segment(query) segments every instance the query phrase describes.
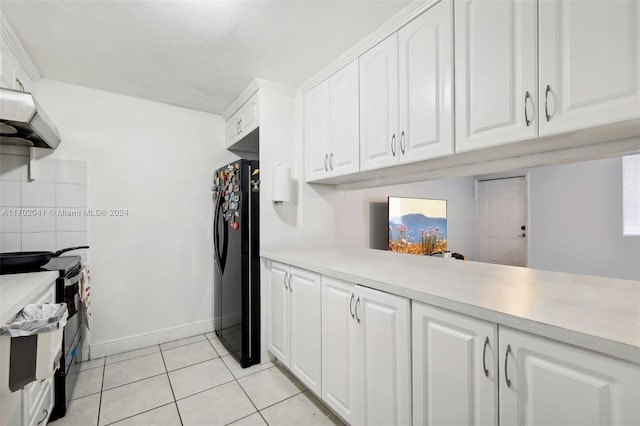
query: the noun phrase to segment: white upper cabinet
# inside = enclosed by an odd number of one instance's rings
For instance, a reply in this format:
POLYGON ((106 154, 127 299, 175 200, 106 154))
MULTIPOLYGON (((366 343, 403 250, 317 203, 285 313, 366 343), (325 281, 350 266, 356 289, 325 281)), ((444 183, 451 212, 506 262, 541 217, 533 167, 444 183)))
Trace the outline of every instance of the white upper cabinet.
POLYGON ((640 411, 637 406, 640 399, 640 369, 635 365, 518 331, 500 327, 499 336, 500 383, 499 387, 500 403, 500 424, 505 425, 602 425, 622 426, 640 424, 640 411))
POLYGON ((537 49, 536 45, 537 35, 536 25, 537 5, 536 0, 460 0, 455 3, 455 58, 456 152, 465 151, 511 142, 537 137, 537 49))
POLYGON ((399 150, 398 119, 399 88, 398 83, 398 33, 395 33, 359 57, 360 87, 360 167, 362 171, 385 167, 396 163, 399 150))
POLYGON ((306 93, 305 98, 305 142, 306 180, 311 181, 328 177, 359 172, 359 113, 358 60, 351 63, 306 93))
POLYGON ((447 155, 453 153, 453 123, 452 119, 453 73, 453 1, 443 0, 404 27, 399 32, 399 102, 400 132, 398 144, 400 162, 416 161, 447 155))
POLYGON ((637 0, 593 1, 556 0, 539 2, 540 77, 539 96, 540 135, 546 135, 640 117, 640 4, 637 0))
POLYGON ((307 181, 313 180, 327 176, 329 172, 329 153, 330 149, 329 142, 329 109, 330 105, 329 90, 330 87, 329 80, 326 80, 305 94, 305 145, 306 177, 307 181))
POLYGON ((359 144, 360 140, 359 127, 359 83, 358 62, 357 59, 330 77, 330 136, 329 167, 332 175, 335 176, 359 172, 359 144))
POLYGON ((229 147, 241 139, 259 126, 259 110, 258 106, 259 98, 259 93, 255 93, 251 98, 244 103, 240 109, 229 118, 226 124, 226 135, 227 147, 229 147))

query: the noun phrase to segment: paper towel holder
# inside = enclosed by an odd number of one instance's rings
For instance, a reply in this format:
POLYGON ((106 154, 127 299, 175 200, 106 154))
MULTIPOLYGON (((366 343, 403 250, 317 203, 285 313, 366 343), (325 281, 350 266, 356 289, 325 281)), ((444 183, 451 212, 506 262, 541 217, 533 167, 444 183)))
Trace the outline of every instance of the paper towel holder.
POLYGON ((290 167, 282 164, 278 164, 273 166, 272 174, 273 172, 271 198, 275 205, 290 201, 291 195, 291 188, 290 167))

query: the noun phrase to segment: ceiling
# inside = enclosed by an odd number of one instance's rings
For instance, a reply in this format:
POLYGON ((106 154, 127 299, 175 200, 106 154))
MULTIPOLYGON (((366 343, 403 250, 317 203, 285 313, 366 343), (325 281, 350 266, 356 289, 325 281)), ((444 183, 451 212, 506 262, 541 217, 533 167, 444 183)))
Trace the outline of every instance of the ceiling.
POLYGON ((23 1, 1 0, 0 9, 15 31, 43 78, 52 79, 197 110, 221 114, 252 80, 257 77, 296 87, 302 83, 406 6, 409 1, 267 1, 23 1))

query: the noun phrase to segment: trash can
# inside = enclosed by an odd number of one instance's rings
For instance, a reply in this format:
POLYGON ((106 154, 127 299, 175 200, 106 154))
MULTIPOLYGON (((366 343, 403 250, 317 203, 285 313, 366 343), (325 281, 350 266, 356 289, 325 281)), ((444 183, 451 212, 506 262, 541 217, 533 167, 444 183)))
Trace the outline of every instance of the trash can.
POLYGON ((29 304, 9 323, 0 328, 0 334, 10 336, 9 387, 12 392, 19 390, 32 381, 45 379, 51 377, 56 369, 61 355, 63 331, 68 316, 66 304, 29 304))

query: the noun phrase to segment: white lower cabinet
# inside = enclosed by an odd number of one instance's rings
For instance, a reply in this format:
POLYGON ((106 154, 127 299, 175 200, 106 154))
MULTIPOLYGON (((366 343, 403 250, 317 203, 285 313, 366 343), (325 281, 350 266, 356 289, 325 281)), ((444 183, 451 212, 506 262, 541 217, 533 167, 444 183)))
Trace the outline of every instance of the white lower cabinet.
POLYGON ((631 364, 585 350, 500 326, 499 336, 500 384, 500 424, 505 425, 636 425, 640 424, 640 368, 631 364))
POLYGON ((409 299, 328 278, 323 277, 323 356, 322 360, 323 382, 322 395, 324 402, 351 424, 362 425, 406 425, 411 423, 411 380, 409 299))
POLYGON ((289 368, 305 386, 320 395, 321 389, 321 283, 319 274, 273 262, 270 268, 270 278, 269 299, 270 307, 268 317, 268 349, 281 363, 289 368))
POLYGON ((498 333, 496 324, 477 319, 453 312, 414 301, 412 305, 413 397, 413 425, 498 425, 498 378, 497 345, 498 333))

